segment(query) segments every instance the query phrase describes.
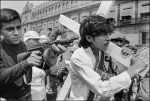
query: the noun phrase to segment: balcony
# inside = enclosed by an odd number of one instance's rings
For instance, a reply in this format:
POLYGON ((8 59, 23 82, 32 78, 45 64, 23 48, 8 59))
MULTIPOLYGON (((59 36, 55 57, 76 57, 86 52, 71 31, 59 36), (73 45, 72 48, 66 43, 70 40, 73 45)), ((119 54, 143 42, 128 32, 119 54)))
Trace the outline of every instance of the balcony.
POLYGON ((127 25, 135 24, 135 19, 130 19, 126 20, 122 20, 118 21, 118 26, 122 26, 127 25))
POLYGON ((139 24, 150 23, 150 18, 148 17, 146 18, 135 18, 137 19, 133 18, 128 20, 122 20, 118 21, 117 27, 118 26, 123 26, 130 25, 139 24))
POLYGON ((150 23, 150 17, 146 17, 148 18, 137 18, 136 24, 137 22, 137 24, 150 23))

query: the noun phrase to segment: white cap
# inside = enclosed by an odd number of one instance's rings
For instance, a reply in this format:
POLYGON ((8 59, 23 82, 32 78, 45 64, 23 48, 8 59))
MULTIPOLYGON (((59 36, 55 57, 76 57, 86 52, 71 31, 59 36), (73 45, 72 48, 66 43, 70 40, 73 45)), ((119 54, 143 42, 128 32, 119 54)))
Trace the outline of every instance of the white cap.
POLYGON ((41 35, 40 37, 40 41, 39 39, 40 43, 45 43, 49 41, 49 38, 45 35, 41 35))
POLYGON ((24 37, 23 38, 24 42, 30 39, 40 39, 40 38, 39 34, 35 31, 29 31, 25 33, 24 32, 24 37))

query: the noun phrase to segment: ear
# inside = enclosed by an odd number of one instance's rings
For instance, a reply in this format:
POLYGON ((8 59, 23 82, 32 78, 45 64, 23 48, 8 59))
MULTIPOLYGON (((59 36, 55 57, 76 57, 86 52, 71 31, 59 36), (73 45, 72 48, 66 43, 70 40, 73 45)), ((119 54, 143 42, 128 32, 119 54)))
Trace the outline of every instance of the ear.
POLYGON ((3 31, 0 30, 0 37, 3 39, 5 37, 5 33, 4 35, 3 31))
POLYGON ((92 36, 86 35, 85 37, 88 42, 91 43, 92 43, 93 39, 92 36))

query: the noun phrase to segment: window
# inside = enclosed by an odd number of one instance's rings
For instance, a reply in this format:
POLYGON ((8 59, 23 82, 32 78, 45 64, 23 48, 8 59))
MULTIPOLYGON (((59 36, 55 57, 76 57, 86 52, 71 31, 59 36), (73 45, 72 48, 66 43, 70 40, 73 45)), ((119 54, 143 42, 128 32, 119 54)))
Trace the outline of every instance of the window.
POLYGON ((110 24, 111 23, 115 24, 115 19, 113 18, 107 18, 107 20, 110 24))
POLYGON ((131 7, 127 7, 129 8, 124 8, 123 10, 131 9, 131 7))
POLYGON ((114 10, 110 10, 111 13, 116 12, 114 10))
POLYGON ((55 11, 57 11, 57 5, 55 5, 55 11))
POLYGON ((131 16, 129 15, 127 16, 122 16, 122 20, 131 20, 131 16))
POLYGON ((145 19, 150 18, 150 12, 146 12, 148 13, 141 13, 140 15, 142 19, 145 19))
POLYGON ((125 16, 121 16, 120 24, 122 25, 123 24, 131 24, 131 18, 133 18, 129 15, 125 16))
POLYGON ((62 7, 64 8, 65 4, 63 1, 62 7))
POLYGON ((24 34, 26 32, 26 28, 24 28, 24 34))
POLYGON ((59 3, 58 8, 60 11, 60 5, 59 3))
POLYGON ((51 8, 52 10, 53 12, 53 7, 51 8))
POLYGON ((142 44, 150 43, 149 42, 150 38, 149 40, 149 35, 148 34, 150 33, 146 32, 142 32, 142 44))
POLYGON ((51 8, 49 6, 49 14, 51 12, 51 8))
POLYGON ((66 7, 68 7, 68 3, 70 2, 66 1, 66 7))
POLYGON ((142 4, 142 6, 150 6, 150 3, 144 3, 146 4, 142 4))

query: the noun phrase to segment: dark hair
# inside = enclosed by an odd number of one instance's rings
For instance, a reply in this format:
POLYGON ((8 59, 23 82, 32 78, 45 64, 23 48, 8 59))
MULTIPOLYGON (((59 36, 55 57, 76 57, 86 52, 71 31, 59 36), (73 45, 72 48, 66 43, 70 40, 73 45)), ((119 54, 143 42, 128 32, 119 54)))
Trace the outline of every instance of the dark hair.
POLYGON ((83 46, 81 47, 85 48, 89 47, 90 43, 86 40, 85 36, 88 35, 93 37, 102 35, 106 35, 113 32, 114 28, 114 25, 113 24, 108 22, 107 19, 104 18, 104 17, 97 15, 93 15, 86 17, 81 23, 80 30, 79 30, 81 38, 80 42, 79 43, 79 47, 83 46))
POLYGON ((15 10, 7 8, 2 8, 4 9, 0 9, 0 14, 1 12, 0 19, 0 23, 1 21, 0 26, 0 30, 2 27, 2 23, 5 23, 10 22, 14 20, 19 19, 21 23, 21 19, 19 13, 15 10))

